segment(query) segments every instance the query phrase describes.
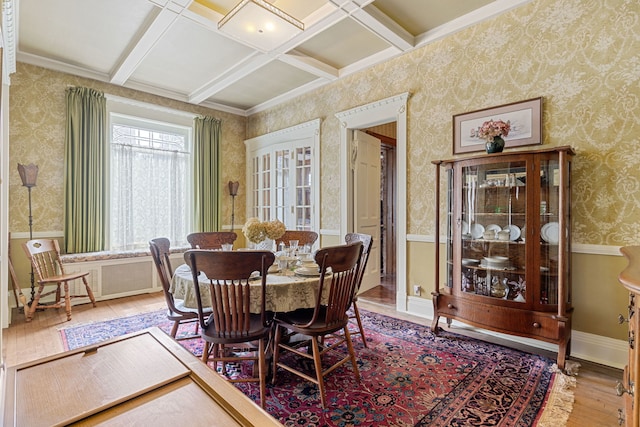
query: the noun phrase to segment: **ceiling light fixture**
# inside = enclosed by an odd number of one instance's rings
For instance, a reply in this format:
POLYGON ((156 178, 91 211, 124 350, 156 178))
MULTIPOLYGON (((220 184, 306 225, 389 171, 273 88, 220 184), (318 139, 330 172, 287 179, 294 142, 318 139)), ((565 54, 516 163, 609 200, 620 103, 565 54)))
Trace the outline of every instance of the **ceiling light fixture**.
POLYGON ((304 24, 264 0, 241 0, 218 24, 219 30, 244 43, 266 52, 270 51, 287 41, 304 30, 304 24))

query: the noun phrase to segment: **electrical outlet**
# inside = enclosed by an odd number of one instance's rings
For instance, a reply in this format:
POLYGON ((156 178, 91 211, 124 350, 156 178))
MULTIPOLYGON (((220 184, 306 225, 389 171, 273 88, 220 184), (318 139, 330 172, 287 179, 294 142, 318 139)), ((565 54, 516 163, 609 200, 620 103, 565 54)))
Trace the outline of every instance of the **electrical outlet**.
POLYGON ((421 289, 420 285, 414 285, 414 294, 419 296, 421 293, 421 289))

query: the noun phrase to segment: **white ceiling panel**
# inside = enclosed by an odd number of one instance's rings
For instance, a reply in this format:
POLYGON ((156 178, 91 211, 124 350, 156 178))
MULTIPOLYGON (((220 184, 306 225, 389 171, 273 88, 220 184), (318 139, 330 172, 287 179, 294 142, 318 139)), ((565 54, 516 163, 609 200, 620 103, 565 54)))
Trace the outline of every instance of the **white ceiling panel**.
POLYGON ((142 32, 158 10, 153 4, 145 0, 58 0, 54 1, 22 0, 19 6, 19 31, 18 47, 19 51, 59 61, 105 73, 110 73, 131 42, 142 32))
POLYGON ((492 0, 447 1, 446 7, 443 7, 443 0, 429 0, 409 1, 387 0, 376 0, 373 5, 396 22, 402 22, 402 26, 412 35, 417 36, 431 29, 469 13, 493 2, 492 0), (415 7, 415 3, 420 3, 420 7, 415 7))
POLYGON ((364 27, 350 18, 346 18, 314 37, 297 47, 296 50, 308 55, 339 69, 343 68, 388 48, 391 45, 368 29, 364 27), (340 43, 335 43, 335 40, 340 40, 340 43))
POLYGON ((315 80, 315 76, 279 61, 273 61, 218 93, 208 101, 225 104, 232 103, 238 108, 247 109, 265 102, 315 80))
POLYGON ((230 64, 237 64, 254 53, 252 49, 227 39, 223 36, 186 18, 181 17, 169 28, 145 57, 131 76, 132 80, 158 87, 163 87, 176 91, 191 93, 206 83, 226 73, 230 64))

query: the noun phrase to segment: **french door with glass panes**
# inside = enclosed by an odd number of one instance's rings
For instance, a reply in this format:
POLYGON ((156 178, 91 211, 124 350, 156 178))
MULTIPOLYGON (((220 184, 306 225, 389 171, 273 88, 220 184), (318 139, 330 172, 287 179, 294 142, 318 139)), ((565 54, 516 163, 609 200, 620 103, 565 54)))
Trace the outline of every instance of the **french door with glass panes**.
POLYGON ((296 230, 312 230, 317 231, 317 215, 315 211, 315 200, 317 189, 316 180, 318 176, 317 163, 314 159, 314 149, 308 139, 283 143, 255 150, 251 154, 250 170, 252 202, 247 207, 252 216, 257 217, 262 220, 269 220, 278 219, 284 223, 287 229, 296 230))

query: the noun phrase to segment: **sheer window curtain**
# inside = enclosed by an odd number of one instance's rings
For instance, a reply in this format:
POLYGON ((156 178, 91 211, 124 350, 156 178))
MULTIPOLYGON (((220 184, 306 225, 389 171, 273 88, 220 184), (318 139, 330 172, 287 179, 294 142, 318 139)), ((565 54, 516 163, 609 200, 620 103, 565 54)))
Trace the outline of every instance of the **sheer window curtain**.
POLYGON ((221 206, 220 187, 220 143, 221 121, 211 117, 195 117, 194 122, 194 157, 193 172, 194 194, 194 231, 220 231, 220 210, 221 206))
POLYGON ((112 144, 111 167, 111 235, 110 249, 115 250, 130 250, 147 248, 149 240, 157 236, 168 237, 174 246, 187 246, 186 237, 189 231, 190 198, 184 189, 188 189, 190 153, 184 151, 151 149, 128 144, 112 144))
POLYGON ((71 87, 66 90, 67 123, 65 137, 64 172, 65 205, 64 210, 64 245, 66 253, 76 253, 105 250, 106 240, 105 218, 107 181, 107 127, 106 98, 102 92, 82 87, 71 87))

